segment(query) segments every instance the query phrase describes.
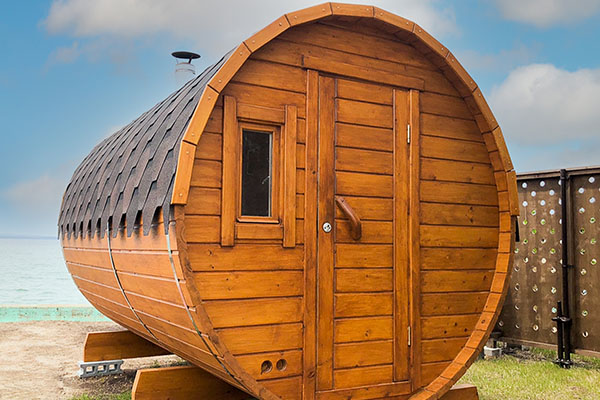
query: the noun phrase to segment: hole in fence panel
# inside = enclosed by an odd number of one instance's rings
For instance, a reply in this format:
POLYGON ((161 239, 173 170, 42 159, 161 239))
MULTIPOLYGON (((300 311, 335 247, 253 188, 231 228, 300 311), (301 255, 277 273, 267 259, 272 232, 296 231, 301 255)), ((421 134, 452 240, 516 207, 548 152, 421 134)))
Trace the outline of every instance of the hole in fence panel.
POLYGON ((261 364, 261 374, 266 374, 272 371, 273 367, 272 361, 266 360, 261 364))

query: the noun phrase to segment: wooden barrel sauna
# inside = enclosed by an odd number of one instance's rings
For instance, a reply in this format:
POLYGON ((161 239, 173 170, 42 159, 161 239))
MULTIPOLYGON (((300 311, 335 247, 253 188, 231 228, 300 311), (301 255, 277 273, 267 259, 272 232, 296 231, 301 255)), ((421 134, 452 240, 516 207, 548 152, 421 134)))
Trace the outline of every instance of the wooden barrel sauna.
POLYGON ((77 287, 98 310, 124 327, 260 399, 438 399, 464 374, 488 338, 505 296, 518 205, 515 175, 500 128, 477 85, 448 50, 415 23, 375 7, 327 3, 284 15, 248 39, 172 95, 94 148, 78 167, 64 195, 59 223, 65 261, 77 287))

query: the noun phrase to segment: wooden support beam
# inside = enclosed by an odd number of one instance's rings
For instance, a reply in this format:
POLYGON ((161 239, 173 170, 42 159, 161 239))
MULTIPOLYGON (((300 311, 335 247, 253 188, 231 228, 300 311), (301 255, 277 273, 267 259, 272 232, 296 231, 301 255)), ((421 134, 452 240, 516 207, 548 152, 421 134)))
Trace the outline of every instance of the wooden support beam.
POLYGON ((478 392, 476 386, 471 385, 467 384, 456 384, 450 389, 451 390, 439 399, 442 400, 479 400, 478 392))
POLYGON ((84 346, 83 362, 101 361, 154 356, 167 355, 172 353, 135 334, 129 331, 116 331, 114 332, 93 332, 87 334, 84 346))
POLYGON ((132 400, 156 400, 161 399, 180 400, 189 399, 204 400, 221 399, 234 400, 251 399, 250 395, 234 387, 205 371, 195 366, 178 366, 173 367, 145 369, 137 371, 132 391, 132 400))

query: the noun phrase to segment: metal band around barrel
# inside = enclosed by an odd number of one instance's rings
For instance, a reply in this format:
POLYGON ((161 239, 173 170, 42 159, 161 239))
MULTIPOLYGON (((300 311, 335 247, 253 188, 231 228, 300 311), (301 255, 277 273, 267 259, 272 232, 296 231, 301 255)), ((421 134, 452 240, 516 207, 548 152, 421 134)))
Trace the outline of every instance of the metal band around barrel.
POLYGON ((135 310, 132 306, 123 288, 118 275, 115 265, 112 253, 111 242, 111 232, 109 228, 109 224, 107 223, 106 233, 108 246, 109 256, 112 269, 116 280, 120 290, 124 298, 130 309, 135 316, 139 322, 154 339, 158 342, 161 341, 155 336, 141 319, 135 310))
POLYGON ((166 237, 168 254, 174 277, 175 282, 182 300, 183 305, 189 317, 193 327, 196 332, 212 355, 223 368, 226 373, 230 375, 233 379, 241 385, 245 387, 228 369, 226 365, 221 361, 217 354, 213 353, 212 348, 209 344, 206 339, 202 334, 194 320, 185 299, 179 280, 174 263, 170 241, 170 237, 169 232, 170 228, 167 224, 166 234, 165 232, 166 237))

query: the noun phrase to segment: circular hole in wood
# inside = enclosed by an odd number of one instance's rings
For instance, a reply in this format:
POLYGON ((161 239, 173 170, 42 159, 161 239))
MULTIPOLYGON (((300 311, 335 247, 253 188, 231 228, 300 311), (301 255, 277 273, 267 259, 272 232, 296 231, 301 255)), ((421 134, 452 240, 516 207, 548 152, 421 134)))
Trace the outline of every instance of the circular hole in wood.
POLYGON ((265 360, 261 365, 261 374, 266 374, 272 371, 273 367, 272 362, 268 360, 265 360))
POLYGON ((287 367, 287 362, 285 359, 281 359, 277 361, 276 366, 277 370, 282 371, 284 371, 287 367))

